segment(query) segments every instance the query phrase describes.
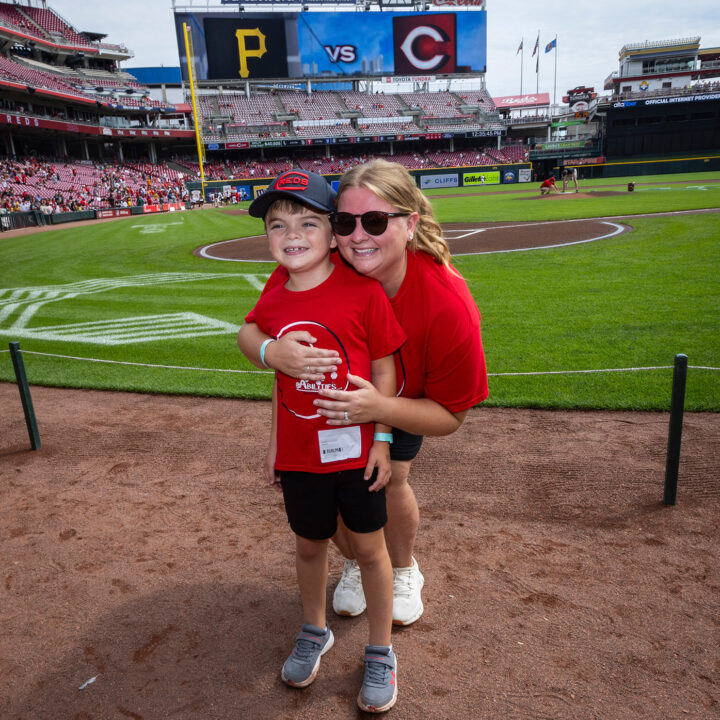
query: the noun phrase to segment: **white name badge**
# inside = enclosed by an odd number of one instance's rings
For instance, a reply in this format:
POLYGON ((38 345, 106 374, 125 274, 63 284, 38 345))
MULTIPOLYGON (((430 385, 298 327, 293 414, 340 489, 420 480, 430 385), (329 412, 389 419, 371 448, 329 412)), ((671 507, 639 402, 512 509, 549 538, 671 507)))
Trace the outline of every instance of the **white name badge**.
POLYGON ((361 439, 361 430, 360 426, 353 426, 327 430, 318 431, 318 438, 321 462, 326 463, 361 457, 362 444, 361 439))

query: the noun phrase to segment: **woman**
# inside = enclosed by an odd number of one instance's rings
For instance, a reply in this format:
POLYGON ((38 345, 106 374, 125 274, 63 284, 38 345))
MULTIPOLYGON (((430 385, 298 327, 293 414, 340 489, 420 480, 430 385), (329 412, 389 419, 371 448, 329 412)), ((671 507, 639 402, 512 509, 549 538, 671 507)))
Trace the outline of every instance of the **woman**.
MULTIPOLYGON (((424 580, 412 553, 419 523, 418 503, 408 481, 412 461, 420 449, 423 435, 448 435, 459 428, 470 408, 487 398, 487 376, 480 332, 480 314, 462 276, 449 264, 450 253, 430 204, 404 166, 377 159, 349 170, 339 184, 336 212, 330 216, 341 257, 360 273, 378 280, 388 296, 396 316, 409 339, 396 355, 398 396, 390 398, 380 395, 366 379, 347 374, 358 389, 348 392, 323 390, 315 401, 319 413, 326 417, 329 425, 345 425, 373 421, 393 426, 392 473, 386 492, 388 520, 385 535, 394 573, 393 623, 407 625, 416 621, 424 611, 420 595, 424 580)), ((320 381, 341 362, 336 352, 313 347, 315 340, 308 332, 287 333, 276 342, 260 332, 256 326, 247 324, 240 329, 237 345, 254 365, 274 368, 299 379, 320 381)), ((333 607, 338 614, 357 616, 365 609, 359 570, 341 530, 334 540, 346 559, 341 579, 334 593, 333 607)), ((278 268, 270 279, 266 289, 286 279, 278 268)))

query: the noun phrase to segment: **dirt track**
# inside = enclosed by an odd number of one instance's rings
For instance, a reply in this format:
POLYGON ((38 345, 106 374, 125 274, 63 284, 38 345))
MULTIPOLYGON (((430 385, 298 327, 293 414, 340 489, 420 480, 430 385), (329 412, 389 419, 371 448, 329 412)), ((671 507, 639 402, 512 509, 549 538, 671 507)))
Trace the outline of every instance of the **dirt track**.
MULTIPOLYGON (((16 386, 0 383, 4 422, 0 445, 0 535, 3 551, 0 658, 0 704, 3 720, 83 720, 176 718, 182 720, 355 718, 366 620, 328 617, 337 638, 313 687, 301 692, 285 687, 278 674, 301 620, 294 575, 293 544, 279 496, 263 484, 260 471, 269 413, 268 403, 39 388, 32 389, 43 448, 30 451, 16 386)), ((416 552, 426 579, 424 616, 412 627, 394 630, 393 640, 399 660, 399 702, 388 717, 408 719, 549 718, 555 720, 717 718, 719 710, 720 486, 720 414, 686 414, 678 506, 661 506, 667 414, 474 409, 455 436, 427 439, 411 475, 423 518, 416 552)), ((341 567, 333 555, 331 575, 334 582, 341 567)))

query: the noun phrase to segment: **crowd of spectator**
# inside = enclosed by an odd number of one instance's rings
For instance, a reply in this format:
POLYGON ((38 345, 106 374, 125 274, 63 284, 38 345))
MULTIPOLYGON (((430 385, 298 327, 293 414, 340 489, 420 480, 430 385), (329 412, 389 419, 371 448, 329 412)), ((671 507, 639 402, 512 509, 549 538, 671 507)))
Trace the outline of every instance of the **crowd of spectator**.
MULTIPOLYGON (((62 160, 32 157, 16 159, 0 157, 0 212, 20 212, 36 210, 47 214, 94 209, 113 208, 186 201, 189 195, 185 182, 199 179, 199 165, 189 157, 176 157, 169 163, 152 163, 147 160, 121 163, 62 160)), ((322 174, 340 174, 379 155, 370 153, 353 154, 347 153, 327 156, 283 157, 271 160, 259 159, 228 159, 204 164, 205 180, 272 178, 296 166, 322 174)), ((386 157, 411 169, 458 167, 520 161, 527 152, 520 146, 509 146, 502 148, 482 148, 452 152, 402 152, 386 157)))
MULTIPOLYGON (((355 154, 336 153, 326 156, 292 158, 288 157, 272 160, 256 159, 241 161, 227 159, 213 162, 206 162, 203 166, 204 177, 208 180, 233 179, 248 179, 274 177, 287 170, 298 167, 321 174, 340 174, 352 167, 381 155, 369 153, 355 154)), ((449 167, 470 167, 480 165, 493 165, 501 163, 514 163, 528 161, 529 155, 526 145, 509 145, 500 148, 492 147, 439 152, 431 151, 421 152, 413 151, 396 153, 391 156, 381 156, 394 162, 398 162, 409 169, 425 169, 449 167)), ((184 167, 195 180, 199 175, 199 165, 189 157, 176 156, 174 160, 176 165, 184 167)))
POLYGON ((138 205, 177 202, 187 199, 188 193, 181 174, 163 165, 136 167, 111 163, 60 161, 31 157, 22 159, 0 159, 0 209, 7 212, 22 212, 36 210, 47 214, 94 209, 129 207, 138 205))

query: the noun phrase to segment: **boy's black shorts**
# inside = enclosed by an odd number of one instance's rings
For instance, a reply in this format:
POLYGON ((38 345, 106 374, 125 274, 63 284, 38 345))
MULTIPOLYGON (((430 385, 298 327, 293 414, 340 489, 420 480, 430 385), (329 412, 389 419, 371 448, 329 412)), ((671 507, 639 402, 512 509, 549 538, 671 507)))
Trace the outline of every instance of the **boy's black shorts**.
POLYGON ((411 461, 416 457, 421 447, 423 440, 423 436, 409 433, 396 428, 392 428, 393 442, 390 446, 390 454, 391 460, 400 461, 411 461))
POLYGON ((367 489, 376 481, 377 469, 369 480, 363 480, 364 468, 322 474, 290 471, 279 471, 287 516, 293 532, 301 537, 314 540, 330 539, 337 531, 337 516, 339 512, 346 526, 353 532, 368 533, 381 529, 387 522, 384 488, 376 492, 371 492, 367 489))

